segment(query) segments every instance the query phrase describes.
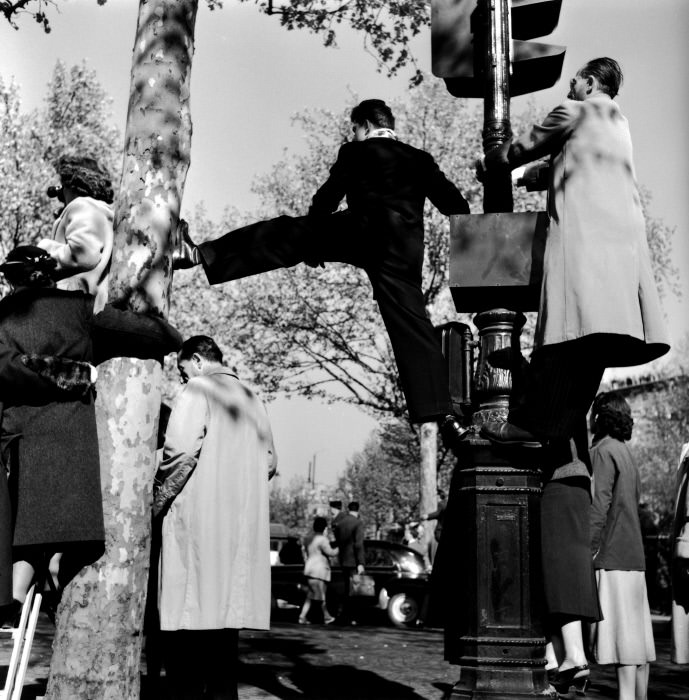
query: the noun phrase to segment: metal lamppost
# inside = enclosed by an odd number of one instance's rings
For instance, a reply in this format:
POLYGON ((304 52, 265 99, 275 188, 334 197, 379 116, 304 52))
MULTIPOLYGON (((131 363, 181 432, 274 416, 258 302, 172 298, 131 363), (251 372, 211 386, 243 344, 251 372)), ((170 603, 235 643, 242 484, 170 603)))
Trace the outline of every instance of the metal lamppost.
MULTIPOLYGON (((445 659, 461 667, 460 678, 447 697, 500 700, 531 697, 556 697, 546 678, 541 610, 540 517, 540 449, 500 449, 474 434, 459 448, 433 580, 445 614, 445 659)), ((485 421, 506 420, 514 382, 518 381, 522 361, 519 338, 525 318, 522 311, 537 310, 548 216, 541 212, 513 214, 512 179, 508 168, 487 172, 484 181, 484 214, 451 217, 450 286, 457 311, 476 312, 474 322, 479 331, 479 358, 472 382, 473 424, 477 430, 485 421)), ((457 97, 481 97, 484 101, 483 153, 507 146, 510 140, 510 93, 520 94, 551 85, 558 79, 565 50, 512 39, 529 39, 550 32, 556 24, 561 0, 432 0, 434 72, 445 79, 449 91, 457 97)))

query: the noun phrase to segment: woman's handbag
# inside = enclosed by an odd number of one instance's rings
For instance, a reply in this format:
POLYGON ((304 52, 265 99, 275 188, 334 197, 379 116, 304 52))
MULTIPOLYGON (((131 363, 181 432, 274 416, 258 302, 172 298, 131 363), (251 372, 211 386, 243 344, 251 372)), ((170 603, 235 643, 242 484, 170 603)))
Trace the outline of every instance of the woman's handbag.
POLYGON ((375 596, 375 581, 373 577, 365 574, 352 574, 350 581, 350 595, 355 596, 366 596, 371 597, 375 596))

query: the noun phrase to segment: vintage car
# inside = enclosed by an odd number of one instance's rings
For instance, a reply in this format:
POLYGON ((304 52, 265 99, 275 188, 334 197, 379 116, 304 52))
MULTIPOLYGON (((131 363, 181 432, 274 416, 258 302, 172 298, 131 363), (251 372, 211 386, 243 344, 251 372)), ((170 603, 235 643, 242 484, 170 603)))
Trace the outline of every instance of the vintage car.
MULTIPOLYGON (((394 625, 401 627, 416 626, 420 621, 419 617, 428 589, 428 575, 425 570, 423 558, 418 552, 403 545, 380 540, 365 540, 365 573, 375 580, 375 593, 370 596, 354 596, 353 607, 360 607, 362 612, 376 608, 387 612, 387 616, 394 625)), ((271 567, 272 599, 274 611, 302 605, 306 591, 305 578, 303 574, 303 563, 277 564, 271 567)), ((330 613, 335 615, 340 607, 344 589, 341 569, 335 560, 332 564, 332 580, 328 587, 327 602, 330 613)))

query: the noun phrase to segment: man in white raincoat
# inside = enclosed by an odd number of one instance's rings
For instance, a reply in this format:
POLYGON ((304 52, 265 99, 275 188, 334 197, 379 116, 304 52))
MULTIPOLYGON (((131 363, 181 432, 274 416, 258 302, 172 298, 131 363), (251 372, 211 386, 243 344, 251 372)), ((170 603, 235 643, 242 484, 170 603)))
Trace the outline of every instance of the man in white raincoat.
POLYGON ((509 146, 509 150, 497 149, 486 156, 486 164, 514 168, 549 155, 550 175, 548 194, 549 231, 546 243, 540 303, 532 358, 522 405, 511 406, 508 422, 484 424, 481 433, 495 443, 537 446, 543 441, 579 439, 579 456, 587 456, 586 417, 606 368, 640 365, 660 357, 669 350, 669 342, 651 266, 644 218, 633 167, 631 138, 628 123, 614 99, 622 82, 622 71, 615 60, 605 57, 588 61, 571 80, 568 98, 548 114, 545 120, 509 146))
POLYGON ((277 463, 268 417, 260 400, 222 362, 222 354, 215 342, 207 336, 195 336, 185 341, 178 355, 178 368, 185 387, 172 408, 166 435, 162 462, 155 479, 154 515, 163 517, 159 607, 167 676, 172 698, 237 698, 236 674, 238 633, 240 628, 269 629, 270 591, 268 481, 274 475, 277 463))

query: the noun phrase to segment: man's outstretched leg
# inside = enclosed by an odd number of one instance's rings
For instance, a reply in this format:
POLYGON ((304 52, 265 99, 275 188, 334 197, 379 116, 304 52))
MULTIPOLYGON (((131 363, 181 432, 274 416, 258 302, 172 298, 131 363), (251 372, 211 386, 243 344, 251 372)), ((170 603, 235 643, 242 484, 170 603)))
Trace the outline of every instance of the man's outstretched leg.
POLYGON ((308 260, 314 249, 314 220, 309 217, 280 217, 255 223, 232 231, 216 239, 196 245, 190 238, 186 222, 180 220, 178 245, 173 252, 173 268, 178 269, 189 268, 199 264, 203 266, 210 284, 217 284, 280 268, 289 267, 308 260))

